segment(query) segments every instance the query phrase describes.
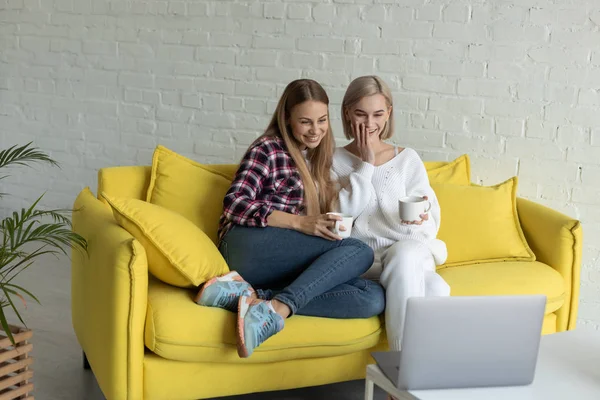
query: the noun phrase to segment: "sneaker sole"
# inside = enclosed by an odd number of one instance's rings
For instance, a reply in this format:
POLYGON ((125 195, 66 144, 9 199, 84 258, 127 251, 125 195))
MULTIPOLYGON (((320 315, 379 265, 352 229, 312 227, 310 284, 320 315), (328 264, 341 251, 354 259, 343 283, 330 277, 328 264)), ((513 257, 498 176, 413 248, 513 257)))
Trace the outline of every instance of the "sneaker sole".
POLYGON ((248 349, 246 347, 245 339, 244 332, 245 334, 244 325, 244 320, 249 308, 249 304, 243 301, 246 297, 242 296, 238 301, 237 329, 238 340, 237 341, 237 350, 239 358, 247 358, 249 355, 248 349))
POLYGON ((205 289, 216 282, 221 281, 239 281, 244 282, 243 278, 236 272, 235 271, 233 272, 228 274, 224 276, 211 278, 211 279, 206 282, 203 286, 203 287, 197 294, 194 298, 195 303, 201 305, 198 303, 205 289), (230 275, 231 273, 232 277, 230 278, 225 276, 230 275))

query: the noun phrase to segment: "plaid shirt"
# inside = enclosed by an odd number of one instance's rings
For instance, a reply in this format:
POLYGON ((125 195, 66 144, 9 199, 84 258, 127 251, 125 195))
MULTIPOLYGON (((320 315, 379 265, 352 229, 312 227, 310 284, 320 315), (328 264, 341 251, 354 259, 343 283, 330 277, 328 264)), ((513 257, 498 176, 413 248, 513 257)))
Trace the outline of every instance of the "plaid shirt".
POLYGON ((275 210, 281 211, 293 214, 300 214, 304 212, 304 188, 299 172, 286 148, 284 141, 278 137, 263 137, 247 151, 242 161, 223 202, 224 208, 219 225, 219 241, 223 238, 233 225, 239 225, 251 227, 267 227, 267 217, 275 210))

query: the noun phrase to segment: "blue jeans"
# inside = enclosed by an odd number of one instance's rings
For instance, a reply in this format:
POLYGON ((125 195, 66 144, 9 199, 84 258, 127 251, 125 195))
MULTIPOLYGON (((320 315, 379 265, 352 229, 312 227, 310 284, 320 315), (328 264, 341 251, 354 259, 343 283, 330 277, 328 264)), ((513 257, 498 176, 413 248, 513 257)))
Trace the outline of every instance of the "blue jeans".
POLYGON ((287 305, 294 314, 333 318, 366 318, 381 314, 385 307, 385 296, 383 287, 378 283, 358 277, 371 267, 374 255, 372 249, 361 241, 352 238, 339 241, 331 241, 292 230, 272 227, 260 228, 235 226, 222 239, 219 248, 231 270, 237 271, 257 292, 259 299, 275 299, 287 305))

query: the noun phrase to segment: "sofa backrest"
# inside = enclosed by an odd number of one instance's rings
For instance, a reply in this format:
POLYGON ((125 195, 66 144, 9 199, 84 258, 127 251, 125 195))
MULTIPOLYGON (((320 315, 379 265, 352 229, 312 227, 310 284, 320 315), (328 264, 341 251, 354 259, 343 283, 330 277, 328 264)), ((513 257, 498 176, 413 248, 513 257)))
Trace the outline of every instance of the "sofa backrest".
MULTIPOLYGON (((133 198, 143 200, 147 200, 147 193, 151 176, 151 166, 120 166, 116 167, 109 167, 100 169, 98 173, 98 183, 97 196, 101 200, 103 191, 112 196, 118 197, 133 198)), ((213 164, 212 168, 224 174, 232 179, 238 167, 236 164, 213 164)))
MULTIPOLYGON (((108 167, 100 169, 98 173, 98 185, 97 196, 101 200, 103 191, 112 196, 118 197, 133 198, 142 200, 146 200, 151 174, 151 166, 119 166, 117 167, 108 167)), ((232 179, 238 167, 238 164, 214 164, 210 167, 223 173, 232 179)), ((431 170, 445 166, 449 162, 438 161, 433 162, 425 162, 426 169, 431 170)))

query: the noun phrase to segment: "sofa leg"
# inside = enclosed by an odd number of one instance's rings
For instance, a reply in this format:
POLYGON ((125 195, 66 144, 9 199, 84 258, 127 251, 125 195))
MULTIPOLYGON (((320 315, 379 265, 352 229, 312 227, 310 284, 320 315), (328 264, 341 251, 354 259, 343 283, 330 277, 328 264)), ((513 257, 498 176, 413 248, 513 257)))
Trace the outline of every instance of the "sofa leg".
POLYGON ((82 351, 83 361, 83 368, 86 370, 90 370, 91 368, 86 355, 85 352, 82 351))

